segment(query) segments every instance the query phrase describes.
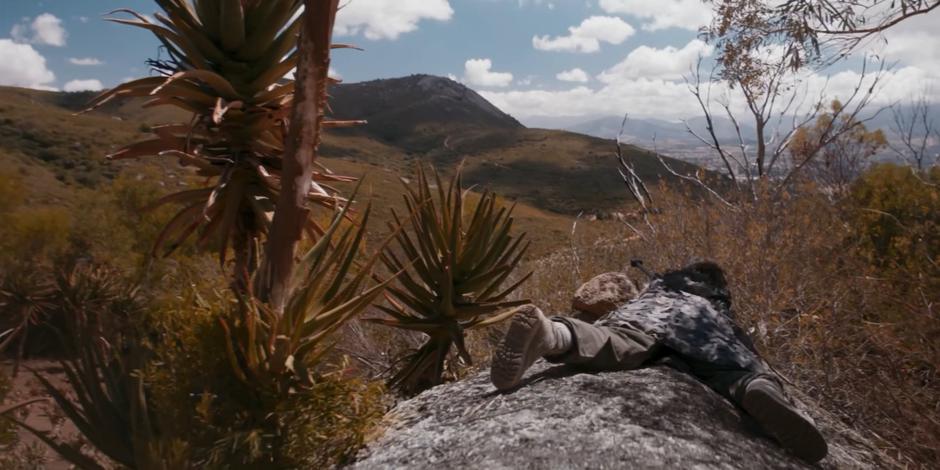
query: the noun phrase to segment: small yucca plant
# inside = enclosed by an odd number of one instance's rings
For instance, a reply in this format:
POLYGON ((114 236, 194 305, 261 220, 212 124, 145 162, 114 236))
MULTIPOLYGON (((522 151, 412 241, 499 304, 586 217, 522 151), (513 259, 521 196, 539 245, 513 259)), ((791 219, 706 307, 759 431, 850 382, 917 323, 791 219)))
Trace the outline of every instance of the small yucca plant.
POLYGON ((431 171, 437 188, 435 192, 424 167, 418 167, 415 189, 405 184, 404 200, 409 211, 408 220, 404 221, 392 210, 394 225, 389 223, 389 228, 410 227, 409 231, 401 230, 394 236, 395 248, 383 250, 382 262, 391 272, 400 273, 400 285, 389 287, 386 296, 391 306, 378 306, 392 318, 374 318, 369 321, 399 328, 425 333, 429 338, 417 351, 408 357, 406 366, 392 378, 391 384, 406 394, 413 394, 442 382, 445 361, 452 345, 456 347, 459 357, 467 363, 472 362, 464 342, 464 331, 493 324, 512 316, 510 308, 528 303, 528 300, 506 301, 510 294, 532 275, 527 274, 507 287, 503 286, 518 265, 529 245, 524 233, 517 236, 512 233, 512 207, 501 207, 493 193, 485 192, 475 204, 467 204, 459 170, 445 188, 437 172, 431 171))
POLYGON ((10 273, 0 279, 0 354, 15 348, 15 357, 13 374, 16 375, 21 360, 27 352, 27 346, 32 343, 38 343, 39 348, 51 348, 53 344, 48 344, 53 338, 48 335, 45 327, 54 308, 55 298, 55 289, 47 279, 34 271, 10 273), (39 336, 39 342, 32 338, 39 336))
MULTIPOLYGON (((94 448, 117 463, 128 468, 162 469, 185 468, 187 447, 182 442, 162 437, 149 406, 142 370, 150 353, 132 323, 143 307, 135 289, 124 286, 108 272, 94 269, 79 269, 58 277, 57 288, 66 325, 59 337, 68 356, 59 361, 69 382, 66 390, 59 389, 40 373, 34 373, 45 391, 94 448)), ((69 462, 83 469, 105 469, 101 464, 81 451, 80 446, 59 441, 53 436, 26 423, 7 416, 48 445, 69 462)))

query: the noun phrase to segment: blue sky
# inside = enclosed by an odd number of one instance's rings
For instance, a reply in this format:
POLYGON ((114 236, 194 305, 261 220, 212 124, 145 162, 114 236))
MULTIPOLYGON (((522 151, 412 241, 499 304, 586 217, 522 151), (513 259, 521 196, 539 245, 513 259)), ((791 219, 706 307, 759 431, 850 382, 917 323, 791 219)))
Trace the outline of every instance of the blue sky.
MULTIPOLYGON (((336 40, 362 46, 365 52, 337 51, 333 60, 335 72, 348 82, 423 73, 450 76, 472 87, 506 111, 522 119, 558 116, 587 117, 631 112, 635 115, 673 119, 696 113, 682 78, 697 56, 711 53, 707 45, 696 40, 696 29, 709 21, 709 9, 697 0, 350 0, 338 18, 336 40)), ((151 0, 0 0, 0 84, 66 90, 93 89, 112 86, 127 78, 147 75, 145 60, 157 54, 157 44, 147 32, 101 20, 109 10, 125 7, 150 15, 158 8, 151 0)), ((901 96, 905 89, 931 87, 931 93, 940 93, 940 47, 939 33, 931 26, 937 15, 895 30, 887 43, 875 46, 895 60, 896 84, 888 96, 901 96)), ((845 65, 828 73, 852 74, 845 65)), ((851 83, 851 76, 844 76, 835 86, 851 83)))

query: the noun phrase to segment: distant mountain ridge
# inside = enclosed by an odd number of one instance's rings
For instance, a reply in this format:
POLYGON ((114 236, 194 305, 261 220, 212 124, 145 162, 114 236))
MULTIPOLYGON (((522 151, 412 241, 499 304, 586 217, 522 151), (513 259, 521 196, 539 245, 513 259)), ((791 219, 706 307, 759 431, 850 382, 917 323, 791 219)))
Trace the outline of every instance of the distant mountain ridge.
MULTIPOLYGON (((640 142, 652 142, 654 139, 659 142, 668 142, 689 144, 689 145, 701 143, 689 130, 690 129, 703 138, 708 138, 707 125, 705 117, 694 117, 683 122, 649 118, 640 119, 636 118, 628 118, 624 124, 623 117, 609 116, 594 119, 565 127, 568 130, 602 138, 616 138, 621 132, 621 126, 623 122, 623 140, 627 142, 635 141, 640 142)), ((713 122, 717 136, 722 143, 738 143, 737 131, 732 121, 721 117, 714 117, 713 122)), ((741 131, 747 142, 747 136, 753 135, 753 128, 748 125, 741 125, 741 131)))
POLYGON ((490 103, 474 91, 460 83, 447 78, 429 75, 412 75, 407 77, 375 80, 350 84, 340 84, 330 88, 332 116, 338 119, 365 119, 368 124, 347 132, 370 135, 413 151, 428 151, 428 143, 421 134, 427 132, 437 133, 460 129, 489 129, 512 130, 525 128, 522 124, 490 103))
MULTIPOLYGON (((661 152, 678 147, 696 147, 704 145, 689 129, 693 131, 699 136, 710 140, 704 116, 697 116, 681 121, 670 121, 653 118, 628 118, 623 128, 621 141, 648 148, 655 140, 661 152)), ((526 119, 530 126, 551 129, 560 129, 606 139, 614 139, 620 134, 624 116, 605 116, 592 118, 556 117, 526 119)), ((869 130, 882 129, 890 140, 895 139, 892 129, 896 126, 893 113, 890 109, 873 106, 861 114, 866 126, 869 130)), ((721 116, 713 116, 713 122, 717 136, 722 145, 740 145, 737 129, 731 120, 721 116)), ((738 122, 745 145, 754 145, 754 127, 745 116, 738 122)), ((928 121, 932 121, 936 130, 940 130, 940 105, 929 105, 928 110, 928 121)), ((902 104, 898 110, 909 119, 912 112, 911 106, 902 104)), ((785 129, 792 124, 789 117, 783 117, 779 127, 785 129)), ((768 128, 776 128, 775 121, 771 121, 768 128)))
MULTIPOLYGON (((321 154, 339 174, 360 175, 379 172, 385 182, 375 193, 393 195, 400 191, 396 175, 408 176, 414 171, 416 160, 430 162, 446 173, 462 164, 465 183, 481 190, 490 189, 509 199, 567 217, 580 213, 601 213, 629 210, 631 201, 619 175, 612 141, 560 130, 529 129, 462 84, 446 78, 427 75, 413 75, 330 87, 331 118, 368 120, 368 124, 355 128, 329 130, 322 141, 321 154)), ((113 176, 119 166, 136 165, 139 161, 105 162, 104 155, 132 142, 147 138, 152 124, 188 121, 189 115, 171 107, 142 108, 143 99, 116 100, 89 114, 77 115, 94 93, 61 93, 0 87, 0 146, 0 157, 12 163, 13 159, 68 186, 74 181, 91 187, 113 176)), ((671 179, 657 159, 645 151, 626 147, 625 154, 635 160, 638 173, 647 180, 671 179)), ((148 157, 139 163, 160 162, 168 173, 180 173, 172 159, 148 157)), ((694 172, 695 166, 673 161, 673 167, 694 172)))

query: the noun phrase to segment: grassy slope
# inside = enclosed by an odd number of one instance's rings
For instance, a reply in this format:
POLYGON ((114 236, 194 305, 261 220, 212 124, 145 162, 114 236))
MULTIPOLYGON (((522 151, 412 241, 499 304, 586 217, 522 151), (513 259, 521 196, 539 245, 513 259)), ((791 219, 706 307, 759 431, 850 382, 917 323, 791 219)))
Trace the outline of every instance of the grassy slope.
MULTIPOLYGON (((133 103, 125 103, 87 114, 75 115, 90 94, 64 94, 0 87, 0 171, 17 173, 28 184, 31 204, 69 205, 77 189, 107 186, 111 178, 124 171, 142 172, 144 168, 157 168, 164 176, 168 191, 196 183, 171 160, 154 157, 143 160, 114 162, 105 160, 104 155, 128 143, 147 137, 143 125, 174 120, 178 116, 162 111, 155 113, 141 109, 133 103)), ((415 157, 399 148, 368 136, 352 134, 327 136, 324 145, 324 164, 338 173, 366 177, 364 197, 370 197, 377 205, 373 227, 384 227, 389 217, 387 207, 402 209, 400 175, 411 176, 415 157)), ((524 201, 515 209, 519 229, 529 232, 535 243, 532 254, 539 255, 554 250, 561 240, 567 240, 573 218, 568 214, 558 213, 525 203, 532 195, 513 190, 509 181, 491 185, 500 193, 524 201)), ((485 169, 488 161, 503 160, 501 147, 481 149, 478 143, 460 144, 455 151, 482 151, 466 155, 480 161, 468 165, 468 182, 478 182, 481 174, 477 167, 485 169)), ((457 160, 457 153, 435 154, 434 160, 442 164, 457 160)))

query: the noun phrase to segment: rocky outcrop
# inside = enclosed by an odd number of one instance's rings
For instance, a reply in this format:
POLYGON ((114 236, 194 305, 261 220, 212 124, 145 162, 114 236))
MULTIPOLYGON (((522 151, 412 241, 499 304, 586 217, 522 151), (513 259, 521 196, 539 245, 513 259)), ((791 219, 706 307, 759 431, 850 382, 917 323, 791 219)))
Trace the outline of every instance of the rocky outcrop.
POLYGON ((609 313, 619 306, 631 300, 637 296, 638 292, 637 288, 626 274, 618 272, 611 272, 596 276, 584 284, 575 292, 571 307, 580 314, 579 318, 591 322, 609 313))
MULTIPOLYGON (((445 469, 468 468, 493 469, 791 469, 810 468, 755 431, 751 422, 734 406, 691 377, 664 366, 621 372, 586 373, 540 361, 531 369, 522 385, 510 393, 498 393, 490 383, 487 370, 464 381, 438 386, 398 405, 386 418, 384 436, 371 443, 352 467, 358 469, 445 469)), ((866 441, 821 410, 809 406, 810 413, 816 418, 829 442, 830 455, 816 468, 839 469, 885 468, 890 466, 866 441)))

